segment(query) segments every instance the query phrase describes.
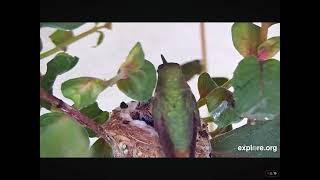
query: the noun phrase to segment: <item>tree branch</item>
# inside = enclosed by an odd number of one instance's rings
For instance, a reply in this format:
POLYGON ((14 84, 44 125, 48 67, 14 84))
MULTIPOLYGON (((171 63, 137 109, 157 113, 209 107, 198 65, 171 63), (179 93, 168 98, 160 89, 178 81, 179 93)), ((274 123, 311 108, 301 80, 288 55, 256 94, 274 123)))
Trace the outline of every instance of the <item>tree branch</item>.
POLYGON ((77 122, 94 131, 98 136, 103 137, 105 133, 101 126, 96 123, 86 116, 81 113, 80 111, 69 105, 64 102, 56 97, 48 93, 47 91, 40 87, 40 99, 42 99, 48 102, 54 107, 58 109, 66 114, 71 117, 75 119, 77 122))

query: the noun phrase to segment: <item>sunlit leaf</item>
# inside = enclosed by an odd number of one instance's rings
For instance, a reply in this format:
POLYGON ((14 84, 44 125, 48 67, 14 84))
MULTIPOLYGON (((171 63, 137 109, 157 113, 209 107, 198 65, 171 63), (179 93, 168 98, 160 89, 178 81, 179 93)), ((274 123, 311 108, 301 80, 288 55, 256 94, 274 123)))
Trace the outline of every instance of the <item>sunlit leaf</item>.
POLYGON ((121 71, 125 71, 123 72, 127 73, 127 71, 137 71, 144 65, 145 61, 144 56, 144 52, 143 52, 141 44, 139 42, 135 44, 135 45, 131 50, 128 55, 125 62, 121 65, 120 70, 121 71))
POLYGON ((146 101, 150 99, 154 90, 156 82, 156 71, 154 65, 150 62, 144 59, 144 54, 140 43, 137 43, 130 52, 125 62, 121 66, 118 75, 123 77, 117 82, 118 88, 125 94, 129 97, 135 100, 142 101, 146 101))
POLYGON ((278 37, 273 37, 267 40, 260 45, 259 44, 258 51, 258 56, 257 56, 259 60, 266 60, 271 58, 277 54, 280 50, 280 36, 276 36, 278 37))
POLYGON ((95 102, 99 94, 107 87, 104 81, 100 79, 91 77, 78 77, 80 78, 71 79, 62 83, 61 90, 62 90, 62 94, 67 98, 71 99, 74 103, 74 107, 80 109, 92 104, 95 102))
POLYGON ((252 56, 256 56, 257 54, 257 48, 259 44, 259 39, 260 27, 252 23, 245 23, 241 22, 239 23, 234 23, 232 27, 232 37, 233 43, 235 47, 240 54, 245 57, 252 56))

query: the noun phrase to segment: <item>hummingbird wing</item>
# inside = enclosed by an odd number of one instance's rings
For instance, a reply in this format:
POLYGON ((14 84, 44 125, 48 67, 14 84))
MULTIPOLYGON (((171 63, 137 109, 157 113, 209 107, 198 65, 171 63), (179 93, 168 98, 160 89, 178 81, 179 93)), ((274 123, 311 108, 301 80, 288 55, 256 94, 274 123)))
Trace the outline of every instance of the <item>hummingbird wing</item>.
POLYGON ((188 148, 183 151, 175 151, 176 157, 195 157, 196 141, 197 136, 199 127, 201 126, 200 120, 199 111, 197 107, 196 100, 189 87, 188 90, 191 93, 185 93, 184 98, 186 109, 188 111, 189 116, 187 121, 186 121, 188 128, 190 132, 188 137, 184 137, 190 139, 189 143, 188 148))
POLYGON ((155 122, 155 128, 159 135, 159 140, 163 150, 167 158, 168 157, 175 157, 174 148, 173 142, 171 140, 168 131, 167 133, 167 128, 165 124, 165 122, 161 116, 160 120, 156 121, 155 122))
POLYGON ((155 96, 152 107, 153 109, 152 111, 153 113, 154 127, 156 131, 157 131, 159 136, 159 140, 166 157, 174 157, 174 146, 171 140, 165 124, 165 120, 163 119, 162 112, 160 107, 160 103, 161 103, 158 97, 159 96, 155 96))
POLYGON ((191 117, 189 118, 192 118, 193 131, 192 140, 190 146, 190 157, 195 157, 196 141, 197 136, 199 127, 201 126, 199 111, 197 107, 196 100, 193 94, 191 92, 190 95, 187 97, 191 99, 190 100, 193 112, 191 117))

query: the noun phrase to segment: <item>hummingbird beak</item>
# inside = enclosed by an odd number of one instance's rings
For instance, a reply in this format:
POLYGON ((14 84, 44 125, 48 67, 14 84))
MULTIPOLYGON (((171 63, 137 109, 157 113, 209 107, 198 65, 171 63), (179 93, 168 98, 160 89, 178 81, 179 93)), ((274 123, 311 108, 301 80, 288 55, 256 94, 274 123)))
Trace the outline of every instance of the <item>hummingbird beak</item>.
POLYGON ((163 64, 167 64, 167 62, 163 55, 161 53, 161 56, 163 64))

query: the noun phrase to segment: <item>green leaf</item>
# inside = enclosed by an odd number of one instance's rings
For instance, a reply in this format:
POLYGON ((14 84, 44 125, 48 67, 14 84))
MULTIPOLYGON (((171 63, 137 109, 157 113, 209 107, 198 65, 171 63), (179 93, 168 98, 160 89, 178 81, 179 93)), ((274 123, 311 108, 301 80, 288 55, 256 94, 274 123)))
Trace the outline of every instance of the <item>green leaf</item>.
POLYGON ((199 76, 198 81, 198 90, 200 95, 200 99, 205 97, 214 89, 218 87, 218 86, 215 81, 211 78, 209 74, 205 72, 206 73, 203 73, 199 76))
POLYGON ((224 77, 215 77, 211 78, 213 79, 215 83, 219 86, 221 86, 226 83, 229 79, 224 77))
POLYGON ((207 101, 207 99, 206 98, 202 98, 198 100, 197 103, 197 107, 199 108, 205 105, 206 105, 207 101))
POLYGON ((101 158, 113 157, 112 150, 108 143, 106 143, 104 139, 101 138, 99 139, 93 144, 91 148, 92 156, 93 157, 103 157, 101 158))
POLYGON ((280 157, 280 115, 274 118, 276 119, 265 121, 258 121, 253 125, 248 124, 234 130, 228 132, 222 135, 215 138, 211 141, 213 150, 216 151, 230 153, 237 155, 235 156, 250 157, 280 157), (268 147, 270 148, 269 152, 268 150, 263 151, 257 150, 250 151, 247 149, 246 151, 238 150, 238 146, 263 146, 265 149, 268 146, 276 146, 274 147, 268 147))
POLYGON ((101 92, 106 89, 107 86, 103 80, 91 77, 81 77, 79 78, 71 79, 62 83, 61 90, 62 90, 62 94, 67 98, 71 99, 74 103, 74 107, 78 109, 82 109, 83 108, 94 103, 101 92))
POLYGON ((194 76, 197 74, 200 74, 202 70, 202 67, 200 63, 200 60, 194 60, 189 62, 188 62, 182 65, 181 64, 182 73, 184 74, 186 81, 188 81, 194 76))
POLYGON ((45 119, 42 119, 46 121, 46 126, 40 127, 40 157, 90 157, 89 144, 89 139, 87 134, 84 129, 75 122, 72 119, 65 115, 64 116, 59 113, 55 112, 50 115, 47 114, 45 119), (52 121, 51 124, 47 122, 52 121))
POLYGON ((257 54, 257 48, 259 44, 259 39, 260 27, 251 23, 234 23, 232 27, 232 37, 233 43, 235 47, 240 54, 245 57, 252 56, 256 56, 257 54))
POLYGON ((144 54, 140 43, 137 43, 134 47, 130 52, 128 56, 126 61, 121 65, 118 75, 122 77, 121 79, 117 81, 117 85, 120 90, 129 97, 135 100, 142 101, 146 101, 150 99, 156 84, 156 71, 154 65, 150 62, 144 59, 144 54))
POLYGON ((199 76, 198 83, 198 92, 199 90, 200 97, 197 103, 198 108, 201 107, 207 103, 207 99, 206 96, 214 89, 218 87, 223 85, 224 83, 228 81, 228 79, 223 77, 219 77, 211 78, 209 74, 207 73, 203 73, 199 76))
POLYGON ((103 42, 104 38, 105 37, 103 32, 99 31, 96 32, 99 33, 99 38, 98 36, 97 44, 93 47, 97 47, 98 46, 103 42))
POLYGON ((118 88, 125 94, 129 97, 135 100, 142 101, 146 101, 150 99, 154 90, 156 82, 156 72, 155 68, 152 63, 146 60, 145 59, 145 63, 143 67, 138 71, 129 71, 127 79, 123 79, 118 81, 117 84, 118 88))
POLYGON ((58 54, 52 59, 52 60, 47 63, 47 71, 43 78, 41 82, 41 87, 50 92, 51 94, 52 92, 52 87, 57 76, 62 74, 70 70, 77 64, 79 59, 77 57, 68 55, 70 54, 64 53, 63 52, 58 54))
POLYGON ((45 127, 55 123, 56 122, 63 118, 65 118, 65 115, 63 113, 57 112, 53 112, 55 113, 48 113, 44 114, 41 116, 40 117, 40 127, 45 127))
POLYGON ((262 62, 258 62, 256 58, 250 57, 242 60, 237 67, 234 73, 233 81, 232 83, 234 88, 235 106, 235 110, 242 116, 260 120, 265 118, 272 119, 280 113, 280 61, 273 59, 267 60, 262 62))
POLYGON ((109 114, 107 111, 102 111, 99 107, 97 102, 94 103, 86 107, 81 109, 80 112, 84 114, 99 124, 103 124, 104 123, 108 120, 109 114))
POLYGON ((144 56, 144 52, 143 52, 141 44, 139 42, 135 44, 135 45, 131 50, 128 55, 126 61, 121 65, 120 70, 120 71, 124 71, 124 73, 127 73, 127 71, 137 71, 144 65, 145 61, 144 56))
MULTIPOLYGON (((43 76, 41 81, 40 82, 40 86, 46 90, 51 94, 52 94, 52 88, 55 81, 58 75, 60 75, 72 69, 78 62, 78 58, 76 57, 71 56, 66 53, 58 53, 53 59, 47 63, 47 71, 45 75, 43 76)), ((46 102, 47 101, 40 100, 40 106, 50 110, 51 106, 50 103, 46 102)))
MULTIPOLYGON (((56 30, 54 33, 49 36, 53 43, 57 46, 65 42, 74 36, 72 31, 56 30)), ((64 47, 62 50, 66 51, 67 49, 67 47, 64 47)))
POLYGON ((271 58, 275 55, 280 51, 280 36, 276 36, 278 37, 273 37, 267 40, 260 45, 259 44, 258 51, 258 56, 257 56, 259 60, 266 60, 271 58))
POLYGON ((86 23, 67 22, 63 22, 59 23, 53 22, 42 22, 44 23, 40 23, 40 27, 49 27, 58 29, 63 30, 73 30, 77 28, 78 28, 84 24, 86 23))
MULTIPOLYGON (((104 123, 108 120, 109 116, 109 112, 105 111, 102 111, 99 107, 97 103, 97 102, 94 103, 86 107, 81 109, 80 112, 99 124, 103 124, 104 123)), ((89 137, 96 137, 96 136, 95 132, 88 128, 86 128, 86 129, 88 133, 89 137)))
POLYGON ((92 130, 88 128, 85 128, 85 129, 87 133, 90 138, 97 137, 96 133, 92 130))
POLYGON ((210 114, 213 119, 213 122, 218 125, 218 128, 223 128, 233 123, 238 122, 241 120, 241 119, 234 110, 233 108, 234 104, 233 96, 232 92, 231 92, 224 88, 220 87, 218 87, 210 92, 207 97, 207 107, 210 114))
POLYGON ((220 87, 216 88, 209 93, 207 97, 207 103, 209 112, 213 111, 214 110, 219 107, 222 102, 226 101, 226 105, 231 106, 232 106, 233 100, 233 96, 232 92, 231 92, 224 88, 220 87))
POLYGON ((52 109, 51 108, 51 104, 46 101, 45 101, 41 99, 40 100, 40 111, 42 107, 48 110, 52 109))

